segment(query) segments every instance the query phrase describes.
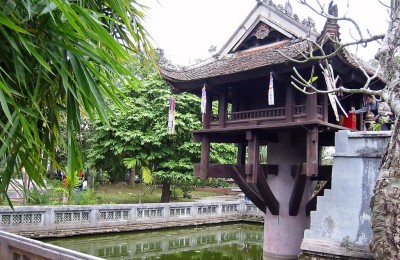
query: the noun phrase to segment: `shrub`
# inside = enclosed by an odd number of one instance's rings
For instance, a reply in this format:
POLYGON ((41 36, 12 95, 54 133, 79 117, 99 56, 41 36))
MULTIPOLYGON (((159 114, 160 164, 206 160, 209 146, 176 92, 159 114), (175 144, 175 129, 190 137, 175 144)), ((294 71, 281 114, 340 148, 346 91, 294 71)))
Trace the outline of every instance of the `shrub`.
POLYGON ((95 193, 93 189, 88 189, 84 191, 75 191, 73 194, 73 203, 76 205, 89 205, 93 204, 94 205, 98 203, 99 200, 100 202, 100 196, 95 193))
POLYGON ((31 190, 27 191, 27 200, 28 204, 33 205, 42 205, 49 204, 50 200, 50 197, 46 189, 39 189, 35 187, 34 186, 31 190))

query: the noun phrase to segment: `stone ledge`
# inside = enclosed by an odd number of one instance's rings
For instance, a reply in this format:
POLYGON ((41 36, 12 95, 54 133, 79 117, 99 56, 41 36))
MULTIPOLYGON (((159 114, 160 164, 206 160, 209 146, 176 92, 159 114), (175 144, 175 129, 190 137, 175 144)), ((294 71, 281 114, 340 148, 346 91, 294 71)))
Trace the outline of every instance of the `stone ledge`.
POLYGON ((104 226, 97 227, 77 228, 65 228, 53 230, 33 231, 24 231, 16 232, 16 234, 22 236, 30 238, 39 238, 62 237, 73 236, 112 233, 127 232, 131 231, 152 230, 168 228, 182 227, 202 225, 217 224, 235 222, 244 222, 263 223, 263 218, 242 218, 235 216, 224 216, 224 217, 204 219, 198 219, 175 221, 146 223, 124 224, 106 227, 104 226))
MULTIPOLYGON (((301 250, 304 254, 309 255, 314 255, 328 257, 325 259, 374 259, 371 253, 369 250, 368 246, 364 246, 350 243, 344 243, 346 242, 341 243, 332 241, 321 240, 317 239, 303 239, 301 246, 301 250)), ((306 258, 300 258, 303 259, 308 259, 306 258)))

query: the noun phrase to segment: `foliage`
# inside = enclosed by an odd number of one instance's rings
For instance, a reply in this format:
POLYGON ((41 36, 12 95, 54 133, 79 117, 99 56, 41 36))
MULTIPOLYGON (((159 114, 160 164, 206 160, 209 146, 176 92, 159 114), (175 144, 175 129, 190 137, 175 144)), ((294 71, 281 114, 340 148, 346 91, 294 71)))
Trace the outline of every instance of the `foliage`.
POLYGON ((4 195, 13 173, 18 171, 23 166, 32 180, 39 184, 44 185, 42 177, 49 159, 56 165, 56 150, 64 146, 67 152, 68 170, 74 172, 83 168, 76 137, 79 136, 82 112, 92 119, 96 114, 103 122, 107 122, 107 108, 104 96, 123 107, 123 94, 118 89, 116 83, 121 82, 131 86, 138 86, 138 81, 124 66, 133 59, 127 52, 151 52, 145 31, 141 23, 143 17, 142 6, 135 0, 74 1, 66 0, 43 1, 39 0, 5 0, 0 7, 0 103, 1 107, 0 118, 0 159, 6 163, 1 171, 0 194, 4 195), (60 122, 66 122, 66 134, 64 138, 60 133, 60 122))
POLYGON ((35 205, 45 205, 50 203, 50 198, 48 195, 47 190, 42 189, 38 189, 38 188, 34 186, 27 194, 28 200, 27 199, 28 204, 35 205))
POLYGON ((75 170, 75 172, 72 172, 68 170, 66 170, 65 175, 66 178, 63 180, 64 184, 64 188, 66 189, 67 194, 67 198, 68 204, 70 204, 72 199, 73 194, 77 187, 80 182, 79 177, 78 179, 78 174, 75 170))
POLYGON ((151 184, 153 180, 149 163, 149 161, 145 160, 141 160, 134 158, 125 158, 123 161, 124 165, 129 168, 135 167, 138 168, 142 171, 142 178, 143 182, 147 184, 151 184))
POLYGON ((211 178, 205 179, 203 180, 199 178, 195 178, 193 182, 193 186, 196 187, 213 187, 211 188, 227 187, 228 185, 228 184, 225 180, 217 178, 211 178))
POLYGON ((76 205, 96 205, 100 199, 100 197, 99 195, 95 193, 93 189, 87 189, 87 190, 76 192, 74 192, 73 197, 73 204, 76 205))
MULTIPOLYGON (((128 98, 129 109, 122 112, 113 107, 113 115, 109 125, 104 126, 97 124, 89 138, 90 146, 87 152, 88 161, 98 168, 107 169, 112 176, 117 172, 126 172, 126 168, 119 169, 111 168, 110 166, 120 165, 122 160, 128 168, 134 166, 139 167, 146 166, 142 170, 151 169, 155 183, 160 183, 164 181, 181 183, 193 180, 193 164, 200 161, 200 144, 192 141, 191 129, 201 128, 200 99, 192 94, 181 94, 176 96, 176 125, 175 134, 171 135, 167 133, 168 104, 171 94, 168 86, 156 71, 138 65, 132 69, 142 81, 141 89, 134 90, 120 86, 122 90, 128 98)), ((234 148, 216 144, 211 155, 211 160, 222 163, 231 161, 234 155, 234 148)))
POLYGON ((110 182, 110 176, 108 172, 109 171, 105 171, 101 170, 95 175, 95 183, 104 185, 105 184, 109 184, 110 182))

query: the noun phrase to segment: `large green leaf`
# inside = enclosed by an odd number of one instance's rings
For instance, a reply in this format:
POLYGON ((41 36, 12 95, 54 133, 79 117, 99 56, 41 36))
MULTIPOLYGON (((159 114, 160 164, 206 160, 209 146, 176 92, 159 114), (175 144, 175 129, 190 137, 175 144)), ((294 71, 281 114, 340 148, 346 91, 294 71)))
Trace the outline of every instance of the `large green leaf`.
POLYGON ((1 170, 2 181, 0 193, 4 195, 8 182, 24 166, 29 176, 40 184, 49 159, 58 166, 56 150, 67 149, 67 162, 60 167, 67 167, 71 173, 81 169, 83 165, 79 145, 81 121, 82 116, 93 118, 98 114, 106 123, 109 112, 105 101, 115 102, 119 108, 124 107, 125 96, 118 87, 119 82, 127 82, 137 84, 136 78, 120 61, 131 62, 135 58, 131 50, 139 50, 138 45, 150 56, 152 47, 148 44, 147 36, 143 28, 139 31, 134 31, 129 21, 133 15, 138 25, 144 16, 132 6, 137 6, 137 1, 116 0, 93 1, 43 0, 13 0, 0 7, 0 122, 1 129, 0 150, 0 158, 5 158, 6 170, 1 170), (115 38, 117 28, 124 28, 126 34, 122 34, 115 38))

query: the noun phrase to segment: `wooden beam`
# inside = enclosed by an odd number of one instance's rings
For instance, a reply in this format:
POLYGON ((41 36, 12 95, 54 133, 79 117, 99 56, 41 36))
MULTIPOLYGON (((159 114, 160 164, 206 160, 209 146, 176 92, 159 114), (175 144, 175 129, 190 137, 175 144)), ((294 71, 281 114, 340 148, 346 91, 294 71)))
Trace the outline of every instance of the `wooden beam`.
POLYGON ((205 179, 208 177, 209 167, 210 147, 210 143, 209 139, 207 135, 203 135, 202 139, 201 152, 200 171, 198 178, 205 179))
POLYGON ((232 170, 228 171, 231 173, 231 177, 239 187, 245 194, 253 203, 256 206, 263 212, 266 213, 266 206, 263 200, 258 191, 253 188, 252 186, 247 183, 243 177, 244 173, 244 168, 242 168, 242 174, 239 167, 232 166, 232 170))
POLYGON ((318 175, 314 177, 311 177, 310 180, 315 181, 330 181, 332 176, 332 165, 322 165, 318 166, 318 175))
POLYGON ((306 149, 307 167, 306 172, 307 176, 318 176, 318 128, 317 126, 313 126, 310 131, 307 131, 306 136, 306 149))
POLYGON ((247 177, 246 180, 249 183, 256 183, 257 181, 258 170, 259 160, 259 138, 256 132, 252 131, 247 131, 247 135, 246 136, 248 140, 248 159, 245 172, 247 177))
POLYGON ((237 143, 237 149, 238 147, 237 156, 237 164, 245 165, 243 164, 245 164, 246 156, 246 144, 242 143, 237 143))
POLYGON ((266 178, 266 176, 263 172, 262 168, 258 164, 258 170, 259 174, 257 176, 257 180, 256 185, 267 208, 268 208, 272 215, 279 215, 279 203, 275 196, 270 188, 266 178))
POLYGON ((307 176, 305 172, 306 170, 306 164, 303 164, 305 163, 297 165, 297 166, 295 179, 289 204, 289 215, 292 216, 297 216, 301 203, 304 192, 307 176))
MULTIPOLYGON (((209 164, 208 172, 207 177, 210 178, 231 178, 231 173, 228 171, 232 171, 232 167, 236 167, 241 170, 240 171, 244 173, 244 171, 245 165, 221 164, 209 164)), ((278 173, 278 165, 270 165, 262 164, 264 165, 260 165, 266 177, 269 174, 277 175, 278 173)), ((200 164, 195 164, 194 167, 194 174, 196 177, 200 177, 200 164)))
MULTIPOLYGON (((210 91, 206 91, 206 113, 202 115, 203 129, 209 129, 210 127, 212 112, 212 93, 211 95, 210 91)), ((207 89, 207 86, 206 87, 207 89)))
POLYGON ((313 120, 317 119, 317 94, 313 94, 311 95, 307 95, 306 102, 306 108, 307 120, 313 120))
POLYGON ((218 112, 219 116, 219 126, 220 128, 224 128, 226 126, 225 124, 226 120, 227 108, 226 100, 226 96, 225 92, 224 92, 220 94, 219 101, 219 108, 218 112))
POLYGON ((286 101, 285 110, 286 122, 292 122, 293 118, 293 105, 294 101, 293 92, 293 88, 294 87, 290 86, 286 88, 286 101))

